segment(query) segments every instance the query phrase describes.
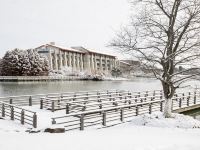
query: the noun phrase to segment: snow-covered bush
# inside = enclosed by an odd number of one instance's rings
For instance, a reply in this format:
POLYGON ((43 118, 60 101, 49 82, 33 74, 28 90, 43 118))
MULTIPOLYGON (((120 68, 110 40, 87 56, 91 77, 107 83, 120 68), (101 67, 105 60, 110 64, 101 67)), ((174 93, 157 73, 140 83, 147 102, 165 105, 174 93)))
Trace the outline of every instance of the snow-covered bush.
POLYGON ((24 50, 15 49, 11 51, 7 51, 2 61, 2 70, 1 75, 10 76, 33 76, 44 75, 48 75, 49 67, 48 59, 45 57, 40 55, 37 51, 32 49, 24 50))
POLYGON ((62 70, 50 70, 49 72, 49 76, 78 76, 83 72, 76 71, 71 68, 73 67, 69 67, 65 66, 60 69, 62 70))

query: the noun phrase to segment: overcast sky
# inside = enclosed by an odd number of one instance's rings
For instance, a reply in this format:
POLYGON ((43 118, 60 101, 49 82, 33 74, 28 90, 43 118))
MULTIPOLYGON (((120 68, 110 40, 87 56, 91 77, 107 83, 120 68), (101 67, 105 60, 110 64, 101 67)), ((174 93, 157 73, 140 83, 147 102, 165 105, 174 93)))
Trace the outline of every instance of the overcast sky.
POLYGON ((113 54, 117 55, 116 51, 113 51, 105 46, 114 35, 115 31, 119 29, 121 25, 127 23, 130 14, 130 10, 129 3, 125 0, 0 0, 0 58, 5 54, 5 51, 10 50, 16 48, 26 49, 27 48, 34 48, 41 45, 54 41, 58 45, 69 47, 74 46, 82 46, 109 54, 113 54))

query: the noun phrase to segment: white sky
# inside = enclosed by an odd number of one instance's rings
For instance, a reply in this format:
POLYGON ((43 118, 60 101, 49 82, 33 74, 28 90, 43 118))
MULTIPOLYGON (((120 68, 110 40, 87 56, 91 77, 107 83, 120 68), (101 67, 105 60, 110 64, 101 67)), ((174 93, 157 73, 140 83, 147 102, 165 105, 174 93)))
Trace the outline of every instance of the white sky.
POLYGON ((0 58, 5 54, 5 51, 10 50, 16 48, 20 48, 24 49, 29 48, 34 48, 43 44, 53 41, 59 45, 70 47, 73 46, 83 46, 97 51, 116 55, 120 57, 120 55, 116 53, 116 51, 109 50, 112 48, 107 48, 106 45, 114 36, 115 31, 119 29, 121 25, 127 23, 130 13, 130 5, 127 0, 0 0, 0 58))

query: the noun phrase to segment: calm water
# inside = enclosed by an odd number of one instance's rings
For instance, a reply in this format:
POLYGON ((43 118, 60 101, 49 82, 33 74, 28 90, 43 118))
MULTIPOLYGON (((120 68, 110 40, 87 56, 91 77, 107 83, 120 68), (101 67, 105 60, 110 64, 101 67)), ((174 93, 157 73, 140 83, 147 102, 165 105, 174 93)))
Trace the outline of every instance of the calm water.
POLYGON ((67 81, 47 82, 0 82, 0 96, 24 95, 31 94, 35 94, 56 93, 63 92, 76 91, 99 90, 115 89, 126 90, 137 91, 152 90, 161 89, 161 85, 160 82, 154 79, 149 79, 137 78, 137 79, 129 81, 67 81))

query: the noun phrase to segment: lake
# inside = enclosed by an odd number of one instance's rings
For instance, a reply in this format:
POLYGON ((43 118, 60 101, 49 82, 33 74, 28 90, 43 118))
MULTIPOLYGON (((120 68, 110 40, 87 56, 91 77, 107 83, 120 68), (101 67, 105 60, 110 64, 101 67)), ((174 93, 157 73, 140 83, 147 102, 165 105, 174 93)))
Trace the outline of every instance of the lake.
POLYGON ((129 81, 61 81, 41 82, 0 82, 0 97, 4 96, 23 95, 31 94, 32 95, 37 94, 41 94, 52 93, 81 91, 98 90, 118 89, 121 90, 139 91, 150 90, 157 90, 161 89, 161 85, 159 81, 154 79, 140 78, 136 78, 136 79, 129 81))

